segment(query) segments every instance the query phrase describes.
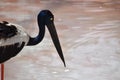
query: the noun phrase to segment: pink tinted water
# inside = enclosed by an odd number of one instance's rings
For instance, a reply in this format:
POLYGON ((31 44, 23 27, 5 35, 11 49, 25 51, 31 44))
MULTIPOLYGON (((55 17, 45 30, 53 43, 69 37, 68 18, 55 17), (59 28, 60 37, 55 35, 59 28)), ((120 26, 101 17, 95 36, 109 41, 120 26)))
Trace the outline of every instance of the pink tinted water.
POLYGON ((118 0, 63 0, 54 0, 50 1, 44 0, 27 0, 29 1, 21 0, 2 0, 4 1, 0 1, 0 21, 6 20, 20 25, 24 27, 31 36, 36 36, 38 32, 37 22, 36 17, 40 10, 45 9, 49 9, 54 13, 55 19, 55 23, 59 36, 65 57, 67 66, 67 68, 64 68, 62 63, 54 47, 49 34, 47 30, 46 29, 46 34, 44 39, 39 45, 31 47, 26 47, 15 57, 5 63, 5 80, 119 80, 120 78, 119 73, 120 75, 120 19, 120 1, 118 0))

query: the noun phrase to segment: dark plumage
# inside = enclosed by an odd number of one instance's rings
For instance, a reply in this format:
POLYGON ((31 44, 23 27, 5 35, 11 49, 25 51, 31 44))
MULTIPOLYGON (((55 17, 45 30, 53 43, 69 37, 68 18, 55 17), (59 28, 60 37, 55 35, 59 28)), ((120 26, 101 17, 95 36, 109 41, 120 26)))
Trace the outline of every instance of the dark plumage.
POLYGON ((2 63, 8 60, 12 57, 16 56, 22 49, 25 45, 25 42, 22 42, 21 46, 20 43, 16 43, 11 45, 1 46, 0 47, 0 52, 1 50, 0 55, 0 63, 2 63), (20 46, 19 47, 19 45, 20 45, 20 46), (9 53, 8 54, 8 52, 9 52, 9 53))
POLYGON ((17 34, 17 28, 13 25, 6 25, 10 23, 7 23, 9 22, 3 21, 3 23, 0 23, 0 39, 6 39, 11 37, 17 34))

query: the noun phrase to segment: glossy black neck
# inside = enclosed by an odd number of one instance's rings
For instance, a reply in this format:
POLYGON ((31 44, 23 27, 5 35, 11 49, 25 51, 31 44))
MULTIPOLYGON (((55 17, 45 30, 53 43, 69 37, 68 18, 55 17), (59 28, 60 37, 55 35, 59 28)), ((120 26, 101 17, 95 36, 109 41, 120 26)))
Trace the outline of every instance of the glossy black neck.
POLYGON ((36 45, 36 44, 40 43, 43 39, 45 32, 45 24, 42 20, 41 22, 38 18, 39 33, 37 36, 38 37, 32 38, 31 36, 27 45, 28 46, 36 45))

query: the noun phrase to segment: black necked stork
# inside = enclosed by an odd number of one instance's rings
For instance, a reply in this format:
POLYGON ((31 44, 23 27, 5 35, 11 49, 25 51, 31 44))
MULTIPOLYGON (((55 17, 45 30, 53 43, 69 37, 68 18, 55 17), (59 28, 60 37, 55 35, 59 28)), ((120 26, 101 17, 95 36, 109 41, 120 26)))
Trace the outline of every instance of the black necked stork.
MULTIPOLYGON (((4 64, 3 63, 11 58, 15 56, 21 51, 24 46, 33 46, 41 42, 44 37, 45 31, 45 27, 46 25, 48 29, 52 38, 53 42, 60 57, 64 64, 64 66, 66 66, 63 54, 60 43, 58 37, 54 24, 54 17, 52 13, 50 12, 52 11, 46 10, 42 10, 38 15, 37 19, 38 23, 39 29, 40 30, 38 36, 36 37, 30 37, 23 28, 23 27, 20 26, 12 23, 10 23, 6 21, 1 22, 0 25, 0 61, 1 67, 2 71, 1 69, 2 75, 0 76, 3 76, 4 70, 3 72, 4 68, 4 64)), ((2 78, 1 80, 3 80, 2 78)))

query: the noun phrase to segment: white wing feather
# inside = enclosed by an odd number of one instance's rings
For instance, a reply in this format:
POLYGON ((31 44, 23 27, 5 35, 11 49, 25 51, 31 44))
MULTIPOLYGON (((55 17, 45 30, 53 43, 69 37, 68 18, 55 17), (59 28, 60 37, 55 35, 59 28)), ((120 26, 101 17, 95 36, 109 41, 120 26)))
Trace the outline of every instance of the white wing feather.
MULTIPOLYGON (((16 35, 10 38, 6 39, 0 39, 0 46, 10 45, 16 43, 20 43, 25 42, 25 46, 27 44, 29 40, 29 36, 25 30, 24 29, 24 28, 16 24, 10 23, 5 25, 12 25, 16 26, 17 30, 18 31, 16 35)), ((19 47, 19 46, 18 45, 18 47, 19 47)))

